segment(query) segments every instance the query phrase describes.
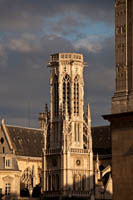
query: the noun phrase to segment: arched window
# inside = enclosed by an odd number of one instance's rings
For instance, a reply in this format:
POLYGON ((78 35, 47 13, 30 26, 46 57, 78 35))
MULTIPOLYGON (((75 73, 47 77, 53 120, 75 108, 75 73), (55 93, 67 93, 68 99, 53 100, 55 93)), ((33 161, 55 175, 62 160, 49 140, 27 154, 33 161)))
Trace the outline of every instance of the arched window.
POLYGON ((59 126, 58 122, 55 122, 53 125, 54 134, 53 132, 54 136, 53 139, 54 137, 54 142, 58 142, 58 136, 59 126))
POLYGON ((77 115, 78 117, 79 113, 79 83, 78 76, 76 76, 74 80, 74 115, 77 115))
POLYGON ((67 74, 63 79, 63 110, 64 114, 66 110, 67 109, 69 116, 70 114, 70 104, 71 98, 70 100, 71 96, 70 82, 70 78, 67 74))
POLYGON ((73 181, 74 190, 79 191, 77 190, 81 190, 81 176, 78 174, 74 176, 74 181, 73 179, 74 183, 73 181))
POLYGON ((74 131, 75 137, 75 141, 78 142, 80 141, 80 124, 77 122, 75 122, 74 125, 74 131))
POLYGON ((49 177, 47 172, 46 179, 46 191, 50 190, 49 189, 49 177))
POLYGON ((58 191, 60 188, 59 175, 57 173, 56 178, 56 187, 58 191))
POLYGON ((54 100, 53 98, 54 104, 54 115, 57 116, 58 116, 59 112, 59 92, 58 83, 58 79, 57 75, 55 75, 54 80, 54 100))
POLYGON ((75 192, 76 188, 76 181, 75 183, 76 179, 76 175, 74 175, 73 178, 73 189, 75 192))
POLYGON ((51 188, 51 175, 49 175, 48 178, 48 189, 50 192, 51 188))
POLYGON ((21 184, 22 182, 25 186, 25 188, 30 189, 31 185, 32 187, 33 181, 33 175, 32 171, 30 167, 29 167, 25 169, 21 177, 21 184))
POLYGON ((77 181, 76 179, 77 185, 77 190, 81 190, 81 176, 79 175, 77 175, 77 181))
POLYGON ((54 192, 55 188, 55 176, 53 174, 52 179, 52 189, 54 192))
POLYGON ((84 191, 86 188, 86 177, 87 176, 83 175, 82 180, 82 190, 84 191))

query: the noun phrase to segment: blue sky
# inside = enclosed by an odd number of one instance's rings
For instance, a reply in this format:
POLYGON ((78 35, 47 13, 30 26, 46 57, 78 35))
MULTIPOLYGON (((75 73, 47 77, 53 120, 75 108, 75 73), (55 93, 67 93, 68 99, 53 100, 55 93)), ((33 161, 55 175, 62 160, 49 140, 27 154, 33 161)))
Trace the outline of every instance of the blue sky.
POLYGON ((38 127, 38 113, 43 111, 45 103, 49 103, 49 69, 46 67, 49 60, 50 54, 58 52, 79 52, 84 54, 84 60, 89 64, 84 73, 85 87, 85 106, 90 103, 93 126, 102 125, 106 123, 102 118, 101 115, 111 112, 111 100, 114 91, 115 75, 114 52, 114 0, 54 0, 56 1, 48 0, 18 0, 1 0, 0 3, 0 86, 0 118, 4 118, 6 123, 18 125, 38 127))

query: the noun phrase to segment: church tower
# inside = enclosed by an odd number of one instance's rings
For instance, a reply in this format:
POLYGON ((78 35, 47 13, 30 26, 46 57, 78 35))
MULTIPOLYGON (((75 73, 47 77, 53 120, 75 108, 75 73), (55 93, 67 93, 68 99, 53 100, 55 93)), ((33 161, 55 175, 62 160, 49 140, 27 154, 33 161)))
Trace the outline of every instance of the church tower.
POLYGON ((112 100, 112 113, 119 113, 124 112, 133 111, 133 1, 131 0, 116 0, 115 3, 115 47, 116 67, 116 85, 115 92, 114 96, 112 100))
POLYGON ((85 115, 83 110, 84 102, 84 87, 83 72, 85 64, 83 60, 83 55, 74 53, 59 53, 57 54, 51 55, 50 60, 48 66, 50 69, 50 94, 51 98, 50 107, 50 112, 46 109, 45 113, 40 114, 40 119, 43 119, 44 135, 43 165, 43 187, 44 197, 50 199, 52 198, 57 199, 63 199, 67 197, 80 197, 84 199, 93 199, 93 155, 92 150, 91 123, 90 111, 89 106, 85 115))
POLYGON ((110 121, 110 126, 112 142, 112 169, 113 191, 113 200, 126 200, 124 199, 133 200, 133 189, 132 191, 133 179, 132 169, 133 163, 133 0, 115 0, 115 43, 116 65, 116 88, 114 96, 112 102, 112 115, 103 115, 104 119, 110 121))

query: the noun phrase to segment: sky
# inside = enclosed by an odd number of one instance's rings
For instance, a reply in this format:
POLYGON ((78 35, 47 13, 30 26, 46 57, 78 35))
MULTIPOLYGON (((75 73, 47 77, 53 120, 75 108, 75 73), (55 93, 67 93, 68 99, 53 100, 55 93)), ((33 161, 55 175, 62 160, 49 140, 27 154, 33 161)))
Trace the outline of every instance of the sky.
POLYGON ((59 52, 71 52, 82 53, 84 56, 84 60, 88 65, 84 70, 84 74, 85 90, 84 94, 85 104, 85 110, 88 103, 90 104, 92 122, 92 126, 104 125, 107 123, 103 119, 101 115, 111 113, 111 99, 114 93, 115 81, 114 46, 114 0, 30 0, 0 0, 0 119, 5 119, 5 123, 12 125, 31 127, 39 127, 38 118, 38 113, 43 112, 44 111, 45 103, 49 103, 50 99, 49 86, 49 78, 50 74, 49 69, 47 66, 51 54, 59 52))

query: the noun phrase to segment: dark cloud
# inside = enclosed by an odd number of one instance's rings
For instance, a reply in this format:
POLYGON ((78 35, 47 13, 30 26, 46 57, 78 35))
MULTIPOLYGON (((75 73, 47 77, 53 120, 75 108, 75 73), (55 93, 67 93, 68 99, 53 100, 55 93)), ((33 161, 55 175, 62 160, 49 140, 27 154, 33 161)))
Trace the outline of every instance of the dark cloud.
POLYGON ((111 111, 111 99, 113 95, 115 79, 115 74, 114 69, 115 71, 114 56, 114 38, 112 37, 110 38, 105 38, 101 43, 101 50, 95 53, 91 52, 88 52, 84 49, 80 49, 81 52, 83 52, 85 58, 88 64, 88 67, 86 67, 84 75, 85 83, 85 103, 86 105, 87 101, 91 104, 90 105, 92 113, 92 124, 95 125, 103 124, 106 122, 102 119, 101 115, 112 112, 111 111))
POLYGON ((108 0, 110 1, 104 0, 101 1, 97 0, 61 0, 45 0, 47 1, 41 0, 11 0, 1 0, 0 3, 0 29, 6 31, 31 31, 36 30, 37 32, 42 30, 42 27, 46 28, 47 22, 47 20, 52 18, 57 20, 58 17, 62 19, 63 17, 64 21, 59 19, 60 28, 64 28, 65 24, 69 30, 69 26, 77 26, 77 23, 83 23, 82 21, 86 19, 87 20, 91 20, 95 22, 99 22, 101 21, 106 23, 112 23, 113 21, 113 6, 114 0, 108 0), (68 17, 71 16, 71 18, 68 17))
POLYGON ((85 80, 85 107, 89 101, 91 107, 92 119, 93 125, 105 123, 104 122, 101 117, 102 114, 109 112, 110 108, 111 100, 112 93, 114 85, 112 84, 114 81, 114 67, 113 38, 106 38, 101 41, 99 39, 99 44, 101 48, 94 52, 88 48, 84 47, 80 48, 73 43, 68 40, 62 38, 55 35, 45 35, 42 37, 38 37, 32 34, 26 35, 25 34, 18 37, 10 37, 2 42, 1 53, 2 59, 5 64, 0 69, 0 92, 1 96, 0 103, 0 116, 7 119, 8 123, 19 124, 29 126, 29 122, 33 126, 37 126, 37 121, 38 113, 43 111, 45 103, 49 103, 49 74, 50 76, 49 70, 47 67, 47 62, 48 64, 50 54, 57 52, 79 52, 84 54, 84 60, 88 63, 88 67, 85 70, 84 76, 85 80))
MULTIPOLYGON (((15 119, 14 123, 20 122, 18 123, 22 124, 24 122, 24 118, 28 123, 29 113, 28 114, 30 108, 30 116, 32 120, 36 121, 35 125, 37 126, 37 117, 38 113, 43 111, 45 103, 49 103, 49 71, 50 71, 47 67, 47 62, 48 64, 50 54, 60 51, 68 51, 73 50, 73 46, 70 42, 65 40, 62 38, 55 36, 45 36, 41 38, 34 38, 32 34, 31 37, 22 36, 15 38, 16 37, 6 39, 3 43, 2 49, 6 54, 8 58, 6 65, 0 66, 0 86, 1 84, 0 91, 1 96, 0 103, 0 116, 6 118, 9 122, 15 119), (54 50, 53 46, 57 47, 54 50)), ((6 61, 5 56, 2 57, 3 62, 6 61)))
POLYGON ((38 113, 43 111, 45 103, 49 103, 49 70, 47 66, 50 54, 61 52, 78 52, 83 53, 85 61, 89 64, 85 71, 85 105, 89 102, 91 106, 91 109, 93 125, 104 123, 100 115, 110 111, 111 99, 114 86, 114 38, 110 36, 108 29, 113 23, 113 14, 114 0, 60 0, 0 0, 0 82, 0 118, 4 117, 10 123, 16 124, 37 126, 37 119, 38 113), (102 22, 107 28, 107 33, 103 35, 89 35, 87 32, 92 26, 102 22))

